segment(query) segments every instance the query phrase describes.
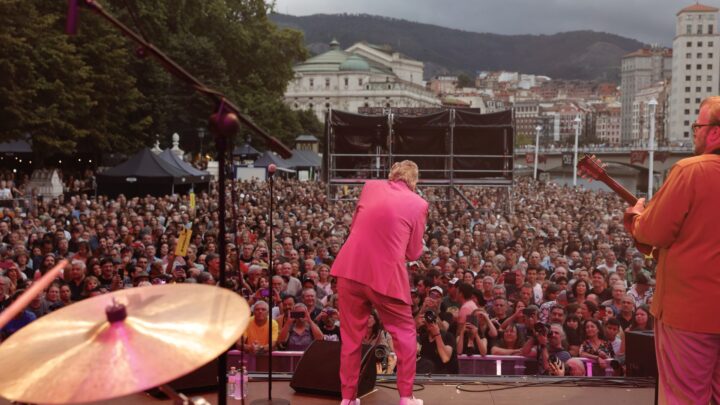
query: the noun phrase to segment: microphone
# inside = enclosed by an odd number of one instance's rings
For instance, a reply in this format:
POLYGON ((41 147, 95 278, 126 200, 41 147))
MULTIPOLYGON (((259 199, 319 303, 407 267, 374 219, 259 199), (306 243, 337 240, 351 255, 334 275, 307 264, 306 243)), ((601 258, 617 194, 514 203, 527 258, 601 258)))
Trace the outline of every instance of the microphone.
POLYGON ((268 173, 268 177, 272 178, 277 169, 277 166, 274 164, 270 164, 267 169, 268 173))
POLYGON ((77 31, 78 10, 78 6, 77 1, 79 0, 68 0, 68 9, 66 23, 66 34, 72 36, 76 35, 77 31))

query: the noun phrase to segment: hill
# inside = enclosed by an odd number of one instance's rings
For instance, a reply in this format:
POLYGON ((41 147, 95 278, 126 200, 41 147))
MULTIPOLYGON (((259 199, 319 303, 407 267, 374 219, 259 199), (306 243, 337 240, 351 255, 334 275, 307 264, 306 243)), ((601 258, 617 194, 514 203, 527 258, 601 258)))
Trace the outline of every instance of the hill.
POLYGON ((549 76, 558 79, 577 79, 619 82, 621 56, 643 47, 642 42, 612 34, 590 31, 578 31, 559 33, 552 35, 506 35, 472 32, 397 19, 361 14, 321 14, 299 17, 281 14, 272 14, 270 18, 280 26, 298 29, 304 33, 307 46, 314 54, 328 50, 328 43, 335 37, 344 48, 362 40, 379 45, 386 45, 412 58, 425 62, 426 79, 438 74, 456 74, 464 72, 473 76, 477 70, 504 70, 549 76))

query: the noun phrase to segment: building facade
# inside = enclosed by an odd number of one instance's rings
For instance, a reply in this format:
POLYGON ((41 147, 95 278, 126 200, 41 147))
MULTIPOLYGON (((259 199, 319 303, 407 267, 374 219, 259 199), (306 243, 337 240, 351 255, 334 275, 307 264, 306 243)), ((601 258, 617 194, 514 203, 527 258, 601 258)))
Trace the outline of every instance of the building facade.
POLYGON ((676 24, 676 34, 673 45, 672 77, 669 107, 669 128, 667 132, 668 141, 675 144, 684 143, 692 143, 693 134, 690 126, 698 114, 701 101, 706 97, 717 94, 720 89, 719 73, 720 63, 720 36, 717 31, 718 8, 696 3, 681 10, 677 13, 676 24))
POLYGON ((596 137, 600 143, 610 146, 616 146, 620 145, 621 133, 621 107, 620 103, 611 103, 611 104, 600 106, 595 110, 595 131, 596 137))
POLYGON ((622 60, 621 73, 621 102, 622 106, 621 117, 621 143, 625 145, 636 143, 637 139, 633 135, 633 104, 636 94, 643 89, 663 80, 669 79, 673 73, 673 51, 665 48, 652 47, 639 50, 624 56, 622 60))
POLYGON ((662 81, 637 92, 632 104, 633 117, 632 124, 632 141, 631 146, 636 146, 647 147, 649 144, 649 139, 651 132, 651 123, 654 119, 655 123, 654 145, 667 145, 665 118, 666 107, 668 95, 668 87, 666 82, 662 81), (654 100, 656 104, 654 114, 652 104, 654 100))
POLYGON ((295 77, 287 86, 283 99, 293 110, 312 110, 320 120, 324 122, 326 112, 330 109, 337 109, 356 113, 360 107, 438 107, 442 104, 437 97, 425 88, 422 78, 422 62, 406 59, 399 54, 382 51, 363 43, 356 44, 346 50, 341 50, 338 42, 334 40, 330 43, 330 50, 300 63, 294 67, 295 77))
POLYGON ((538 101, 528 100, 514 102, 513 111, 514 114, 516 137, 520 140, 530 140, 533 144, 536 134, 536 128, 540 123, 540 106, 538 101))

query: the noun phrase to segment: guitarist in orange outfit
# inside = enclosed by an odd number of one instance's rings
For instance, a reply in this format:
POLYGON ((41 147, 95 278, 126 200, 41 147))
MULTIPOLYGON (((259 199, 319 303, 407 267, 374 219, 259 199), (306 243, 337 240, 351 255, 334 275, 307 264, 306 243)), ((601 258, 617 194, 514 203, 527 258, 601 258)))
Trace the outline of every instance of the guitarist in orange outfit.
POLYGON ((709 97, 702 102, 697 120, 692 126, 696 156, 684 159, 675 164, 666 181, 646 207, 644 198, 626 210, 624 221, 626 229, 640 242, 659 248, 656 288, 651 310, 657 321, 655 327, 655 340, 659 377, 661 402, 672 404, 708 404, 711 400, 720 405, 720 317, 716 315, 720 293, 720 97, 709 97))

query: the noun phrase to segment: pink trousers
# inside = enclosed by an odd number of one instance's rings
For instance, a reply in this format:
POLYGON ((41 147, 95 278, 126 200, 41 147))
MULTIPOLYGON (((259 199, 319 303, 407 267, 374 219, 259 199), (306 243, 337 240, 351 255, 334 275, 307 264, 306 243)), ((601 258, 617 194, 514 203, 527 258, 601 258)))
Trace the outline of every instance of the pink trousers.
POLYGON ((376 292, 366 285, 341 277, 338 280, 338 289, 340 324, 342 342, 340 363, 341 367, 340 371, 342 398, 352 400, 356 398, 361 359, 361 352, 362 340, 366 333, 368 320, 371 310, 371 306, 375 308, 386 330, 391 334, 397 359, 397 387, 401 397, 412 397, 414 379, 415 375, 417 345, 415 324, 412 315, 411 306, 397 299, 388 297, 376 292))
POLYGON ((655 344, 659 377, 659 403, 672 405, 679 404, 709 404, 712 397, 715 404, 720 404, 720 334, 711 334, 690 332, 674 328, 657 321, 655 327, 655 344))

